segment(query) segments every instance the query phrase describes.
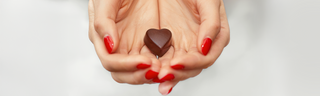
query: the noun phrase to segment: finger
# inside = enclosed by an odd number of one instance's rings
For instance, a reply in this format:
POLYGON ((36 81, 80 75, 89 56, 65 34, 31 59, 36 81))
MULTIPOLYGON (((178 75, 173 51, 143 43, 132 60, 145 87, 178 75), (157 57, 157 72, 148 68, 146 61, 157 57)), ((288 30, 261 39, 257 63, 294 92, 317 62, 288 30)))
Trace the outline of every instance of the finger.
MULTIPOLYGON (((198 65, 204 62, 202 58, 204 58, 207 56, 204 56, 198 52, 196 51, 194 51, 190 50, 194 53, 199 54, 196 56, 200 56, 202 57, 198 59, 194 59, 190 53, 178 52, 180 51, 175 52, 175 56, 169 61, 162 60, 161 63, 163 64, 160 72, 159 77, 164 78, 166 78, 166 76, 161 75, 163 74, 173 74, 174 78, 173 77, 172 81, 179 81, 187 79, 191 77, 193 77, 197 75, 202 71, 203 67, 198 65), (164 68, 168 68, 168 66, 164 66, 169 62, 171 68, 170 69, 166 69, 164 68), (175 62, 178 60, 180 60, 180 62, 178 63, 175 62), (191 57, 193 58, 185 58, 187 57, 191 57), (186 70, 181 70, 181 69, 185 69, 186 70)), ((193 48, 193 50, 197 50, 197 48, 193 48)), ((165 80, 160 79, 163 81, 165 80)), ((204 63, 203 66, 205 65, 204 63)))
POLYGON ((92 43, 94 42, 95 38, 92 38, 96 35, 95 32, 96 34, 94 27, 94 8, 92 0, 89 0, 88 7, 89 21, 89 38, 92 43))
MULTIPOLYGON (((198 52, 196 48, 190 49, 188 53, 183 56, 182 56, 178 58, 173 58, 171 62, 170 61, 171 67, 172 68, 178 70, 186 70, 201 69, 206 68, 212 65, 220 55, 224 47, 225 46, 220 46, 220 42, 214 41, 214 43, 212 47, 212 50, 210 50, 210 54, 209 54, 206 56, 205 56, 201 53, 198 52)), ((223 41, 224 40, 220 41, 223 42, 223 41)))
POLYGON ((222 35, 227 35, 222 37, 224 37, 228 40, 223 43, 221 44, 224 44, 224 47, 227 46, 230 40, 230 30, 228 22, 227 16, 224 5, 223 0, 221 0, 220 14, 221 26, 220 32, 225 33, 222 35))
POLYGON ((175 70, 171 73, 173 73, 175 77, 175 79, 171 81, 182 81, 192 77, 194 77, 200 74, 203 69, 194 69, 192 70, 175 70))
MULTIPOLYGON (((150 50, 145 46, 143 46, 141 50, 140 55, 146 56, 147 57, 151 59, 152 61, 152 65, 150 69, 147 70, 149 71, 145 74, 145 78, 149 80, 152 79, 157 79, 158 77, 159 72, 161 67, 161 65, 160 61, 156 58, 154 54, 152 54, 150 50)), ((154 83, 156 82, 151 82, 154 83)))
POLYGON ((95 41, 100 40, 102 39, 100 38, 98 33, 96 31, 94 27, 94 20, 95 20, 94 18, 95 16, 93 0, 89 0, 88 6, 89 20, 89 38, 92 43, 95 44, 95 41))
POLYGON ((169 82, 160 83, 158 88, 159 92, 163 95, 167 95, 171 92, 173 88, 179 81, 167 81, 169 82))
POLYGON ((147 66, 147 68, 151 66, 152 62, 153 61, 149 58, 145 56, 140 55, 136 55, 120 54, 105 54, 106 51, 104 45, 103 41, 99 40, 96 40, 94 45, 95 47, 96 52, 101 62, 105 69, 112 72, 129 71, 133 71, 138 70, 138 68, 137 66, 141 64, 147 66))
POLYGON ((138 55, 128 55, 118 54, 114 54, 112 55, 104 56, 100 56, 101 58, 100 59, 104 68, 108 70, 108 71, 115 72, 121 72, 125 71, 126 72, 131 71, 135 71, 139 69, 145 69, 151 67, 153 62, 152 61, 151 59, 144 56, 138 55))
POLYGON ((145 75, 148 70, 154 70, 155 72, 159 72, 160 68, 160 61, 157 59, 156 58, 149 50, 146 46, 143 46, 141 50, 140 55, 147 56, 145 57, 151 58, 152 62, 152 64, 151 68, 148 68, 144 70, 139 70, 132 72, 112 72, 113 79, 118 82, 121 83, 138 84, 142 84, 146 83, 151 84, 156 82, 152 82, 152 80, 149 80, 145 78, 145 75))
POLYGON ((109 54, 115 51, 114 49, 117 49, 119 39, 117 31, 115 22, 118 11, 121 6, 120 3, 121 3, 120 0, 94 0, 93 5, 94 3, 94 10, 95 14, 94 19, 94 27, 100 38, 103 38, 105 45, 106 49, 107 49, 109 54))
MULTIPOLYGON (((196 64, 199 65, 199 68, 207 68, 213 64, 218 58, 222 52, 225 46, 228 45, 230 38, 230 31, 226 14, 223 2, 221 0, 220 13, 221 28, 220 31, 216 37, 213 41, 211 46, 211 50, 208 53, 203 59, 204 63, 202 64, 196 64)), ((196 52, 191 52, 194 53, 196 56, 196 52)), ((198 57, 200 57, 199 55, 198 57)))
POLYGON ((148 79, 144 78, 147 71, 148 70, 136 70, 138 71, 130 72, 113 72, 111 73, 114 80, 119 83, 137 84, 151 83, 153 81, 149 80, 146 80, 148 79))
POLYGON ((145 46, 143 46, 141 50, 140 55, 145 56, 151 59, 152 61, 151 71, 152 70, 156 72, 159 72, 161 67, 161 63, 160 62, 156 57, 154 54, 152 54, 150 50, 145 46))
POLYGON ((171 72, 174 71, 170 66, 170 62, 173 57, 174 52, 174 48, 171 46, 165 55, 160 58, 159 59, 161 63, 161 68, 159 73, 158 78, 160 78, 160 81, 170 81, 174 79, 175 77, 173 73, 171 72))
MULTIPOLYGON (((188 67, 185 67, 191 70, 175 70, 168 65, 169 63, 170 65, 170 60, 168 60, 164 59, 166 60, 161 60, 161 65, 162 63, 161 69, 159 75, 160 81, 181 81, 189 78, 192 77, 196 76, 201 73, 202 69, 203 68, 197 68, 197 69, 189 67, 190 66, 186 66, 188 65, 186 64, 183 65, 188 67)), ((193 66, 197 66, 197 64, 192 64, 193 66)), ((191 59, 190 61, 192 61, 191 59)))
POLYGON ((220 30, 220 9, 220 0, 198 0, 196 6, 197 6, 200 17, 200 26, 199 30, 198 41, 197 43, 198 49, 203 55, 207 55, 207 54, 211 48, 210 49, 213 40, 215 39, 220 30))

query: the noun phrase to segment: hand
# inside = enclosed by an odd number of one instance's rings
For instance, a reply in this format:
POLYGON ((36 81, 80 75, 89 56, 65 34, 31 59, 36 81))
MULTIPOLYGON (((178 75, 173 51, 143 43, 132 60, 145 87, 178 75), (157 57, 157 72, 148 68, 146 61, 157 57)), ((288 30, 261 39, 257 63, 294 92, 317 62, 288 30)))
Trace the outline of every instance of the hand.
POLYGON ((164 94, 168 94, 171 90, 179 81, 184 80, 197 75, 204 69, 212 65, 220 55, 224 48, 229 42, 229 28, 227 19, 224 7, 222 0, 159 0, 160 20, 160 24, 161 28, 166 28, 171 30, 172 34, 173 48, 169 49, 169 50, 163 57, 159 59, 161 62, 161 69, 159 75, 160 80, 165 81, 159 85, 159 89, 160 93, 164 94))
POLYGON ((149 83, 153 83, 150 79, 156 78, 157 74, 156 75, 152 74, 147 76, 145 75, 148 70, 153 70, 156 74, 160 69, 160 63, 152 53, 144 45, 143 40, 146 31, 150 28, 159 28, 159 22, 157 0, 144 0, 143 2, 140 0, 89 0, 89 18, 90 22, 89 29, 89 37, 91 41, 94 45, 96 52, 104 68, 111 72, 112 76, 114 80, 120 83, 139 84, 149 83))

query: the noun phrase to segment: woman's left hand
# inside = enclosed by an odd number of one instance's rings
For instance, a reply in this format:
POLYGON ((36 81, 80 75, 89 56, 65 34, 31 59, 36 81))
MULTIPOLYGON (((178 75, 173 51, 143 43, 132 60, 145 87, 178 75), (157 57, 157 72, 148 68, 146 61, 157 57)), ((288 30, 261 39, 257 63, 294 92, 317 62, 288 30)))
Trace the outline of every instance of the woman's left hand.
POLYGON ((160 72, 158 76, 160 82, 164 82, 159 85, 159 92, 165 95, 169 94, 172 89, 179 81, 187 79, 196 76, 201 73, 203 69, 207 68, 213 64, 223 51, 224 47, 228 45, 230 36, 229 27, 226 14, 225 12, 224 5, 222 0, 206 0, 206 2, 203 0, 159 0, 160 28, 165 28, 171 30, 172 34, 172 46, 169 50, 163 57, 159 58, 161 63, 161 67, 160 72))

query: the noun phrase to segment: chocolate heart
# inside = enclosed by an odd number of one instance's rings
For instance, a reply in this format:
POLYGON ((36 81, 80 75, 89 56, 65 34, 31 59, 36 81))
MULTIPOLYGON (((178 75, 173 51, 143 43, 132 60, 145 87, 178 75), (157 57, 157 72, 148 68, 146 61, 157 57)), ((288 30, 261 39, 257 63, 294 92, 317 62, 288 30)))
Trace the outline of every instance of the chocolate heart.
POLYGON ((155 29, 149 29, 146 33, 146 34, 144 38, 144 42, 145 44, 153 54, 159 56, 157 57, 162 57, 169 49, 171 45, 171 39, 172 35, 170 30, 166 29, 159 29, 161 30, 155 29))

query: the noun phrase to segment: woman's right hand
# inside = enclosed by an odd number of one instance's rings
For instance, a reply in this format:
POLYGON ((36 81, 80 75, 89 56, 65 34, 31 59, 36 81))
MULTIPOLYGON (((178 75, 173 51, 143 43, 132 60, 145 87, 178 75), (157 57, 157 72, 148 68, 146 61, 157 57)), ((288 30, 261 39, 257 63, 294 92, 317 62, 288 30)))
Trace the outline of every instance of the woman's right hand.
POLYGON ((89 37, 91 41, 94 45, 96 52, 104 68, 111 72, 112 76, 114 80, 120 83, 139 84, 149 83, 153 83, 151 79, 157 78, 160 67, 160 63, 157 59, 149 50, 145 45, 144 47, 143 39, 147 30, 151 28, 159 29, 159 20, 157 0, 93 0, 89 0, 89 18, 90 22, 89 27, 89 37))

